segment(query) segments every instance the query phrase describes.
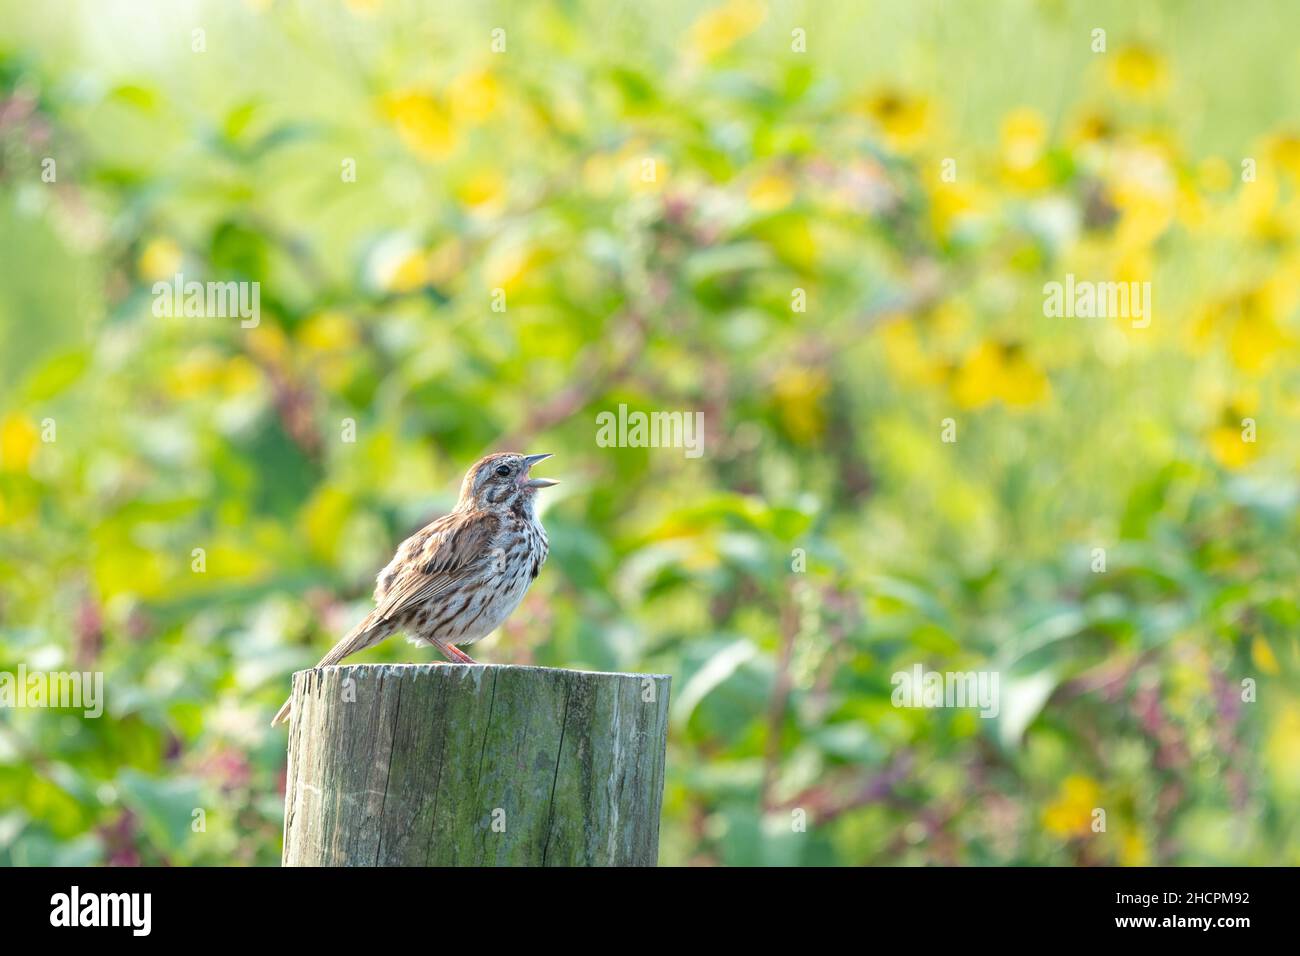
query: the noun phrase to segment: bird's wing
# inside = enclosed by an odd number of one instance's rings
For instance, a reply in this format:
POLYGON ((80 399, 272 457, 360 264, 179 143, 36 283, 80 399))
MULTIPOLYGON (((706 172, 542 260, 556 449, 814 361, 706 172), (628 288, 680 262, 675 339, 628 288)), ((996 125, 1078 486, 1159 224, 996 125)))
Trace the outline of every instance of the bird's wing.
POLYGON ((453 513, 430 524, 407 540, 399 550, 397 563, 401 565, 374 613, 381 619, 395 620, 407 611, 444 592, 464 579, 489 552, 500 526, 500 518, 489 512, 453 513))
MULTIPOLYGON (((489 555, 501 523, 499 516, 485 512, 462 513, 454 512, 433 522, 403 542, 390 566, 395 572, 376 608, 318 662, 317 667, 332 665, 376 643, 391 634, 406 611, 449 589, 474 572, 479 562, 489 555)), ((273 726, 286 718, 291 709, 292 698, 285 703, 272 721, 273 726)))

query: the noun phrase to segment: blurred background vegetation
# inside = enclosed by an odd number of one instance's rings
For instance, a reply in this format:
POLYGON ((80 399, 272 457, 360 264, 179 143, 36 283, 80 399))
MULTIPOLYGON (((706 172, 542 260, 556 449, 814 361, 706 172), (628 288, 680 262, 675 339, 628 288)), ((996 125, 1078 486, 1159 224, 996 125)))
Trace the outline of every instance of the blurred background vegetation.
MULTIPOLYGON (((667 864, 1300 864, 1300 845, 1297 299, 1300 294, 1300 10, 1265 3, 617 2, 0 1, 0 668, 104 670, 106 716, 0 710, 0 863, 275 864, 279 861, 286 737, 267 725, 295 670, 310 665, 368 609, 373 578, 402 536, 451 506, 463 469, 488 450, 550 451, 560 486, 544 497, 553 557, 518 613, 475 653, 484 661, 671 672, 675 690, 660 857, 667 864), (1001 714, 893 708, 890 676, 919 662, 931 670, 998 670, 1001 714), (1152 282, 1154 322, 1044 318, 1043 285, 1065 278, 1152 282), (705 453, 596 446, 595 416, 618 407, 705 412, 705 453), (151 286, 180 272, 190 279, 260 281, 261 322, 153 316, 151 286), (1091 831, 1093 807, 1107 809, 1107 832, 1091 831)), ((434 659, 396 639, 359 660, 434 659)))

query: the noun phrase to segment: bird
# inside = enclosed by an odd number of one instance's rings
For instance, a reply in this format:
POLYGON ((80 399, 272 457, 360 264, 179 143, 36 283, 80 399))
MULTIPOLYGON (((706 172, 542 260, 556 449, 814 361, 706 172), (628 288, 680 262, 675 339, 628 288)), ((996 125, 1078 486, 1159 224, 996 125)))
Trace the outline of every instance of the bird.
MULTIPOLYGON (((414 643, 433 645, 453 664, 477 663, 457 645, 468 645, 493 632, 515 610, 546 561, 550 542, 535 509, 538 490, 558 484, 557 480, 531 477, 529 469, 552 454, 495 453, 484 456, 469 469, 462 482, 456 507, 404 540, 387 566, 379 573, 374 594, 375 608, 325 655, 315 667, 331 666, 403 629, 414 643)), ((284 721, 291 712, 292 696, 274 716, 272 727, 284 721)))

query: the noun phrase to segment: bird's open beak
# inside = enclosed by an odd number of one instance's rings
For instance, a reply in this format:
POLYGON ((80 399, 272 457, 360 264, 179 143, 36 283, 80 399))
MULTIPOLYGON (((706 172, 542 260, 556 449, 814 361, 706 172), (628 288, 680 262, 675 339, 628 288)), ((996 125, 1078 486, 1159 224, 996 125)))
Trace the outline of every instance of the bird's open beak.
MULTIPOLYGON (((553 486, 559 483, 557 480, 545 478, 532 478, 525 482, 525 487, 534 488, 543 488, 553 486)), ((531 469, 533 465, 551 457, 551 453, 538 454, 525 456, 523 460, 527 468, 531 469)))

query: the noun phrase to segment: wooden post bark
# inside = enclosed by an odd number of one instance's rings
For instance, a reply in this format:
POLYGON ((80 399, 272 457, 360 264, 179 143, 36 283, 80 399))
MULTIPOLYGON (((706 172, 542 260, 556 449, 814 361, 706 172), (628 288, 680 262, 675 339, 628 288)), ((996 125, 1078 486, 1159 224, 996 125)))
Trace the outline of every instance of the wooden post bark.
POLYGON ((294 674, 282 863, 290 865, 656 865, 665 764, 670 678, 664 675, 599 673, 524 666, 409 664, 332 666, 294 674))

